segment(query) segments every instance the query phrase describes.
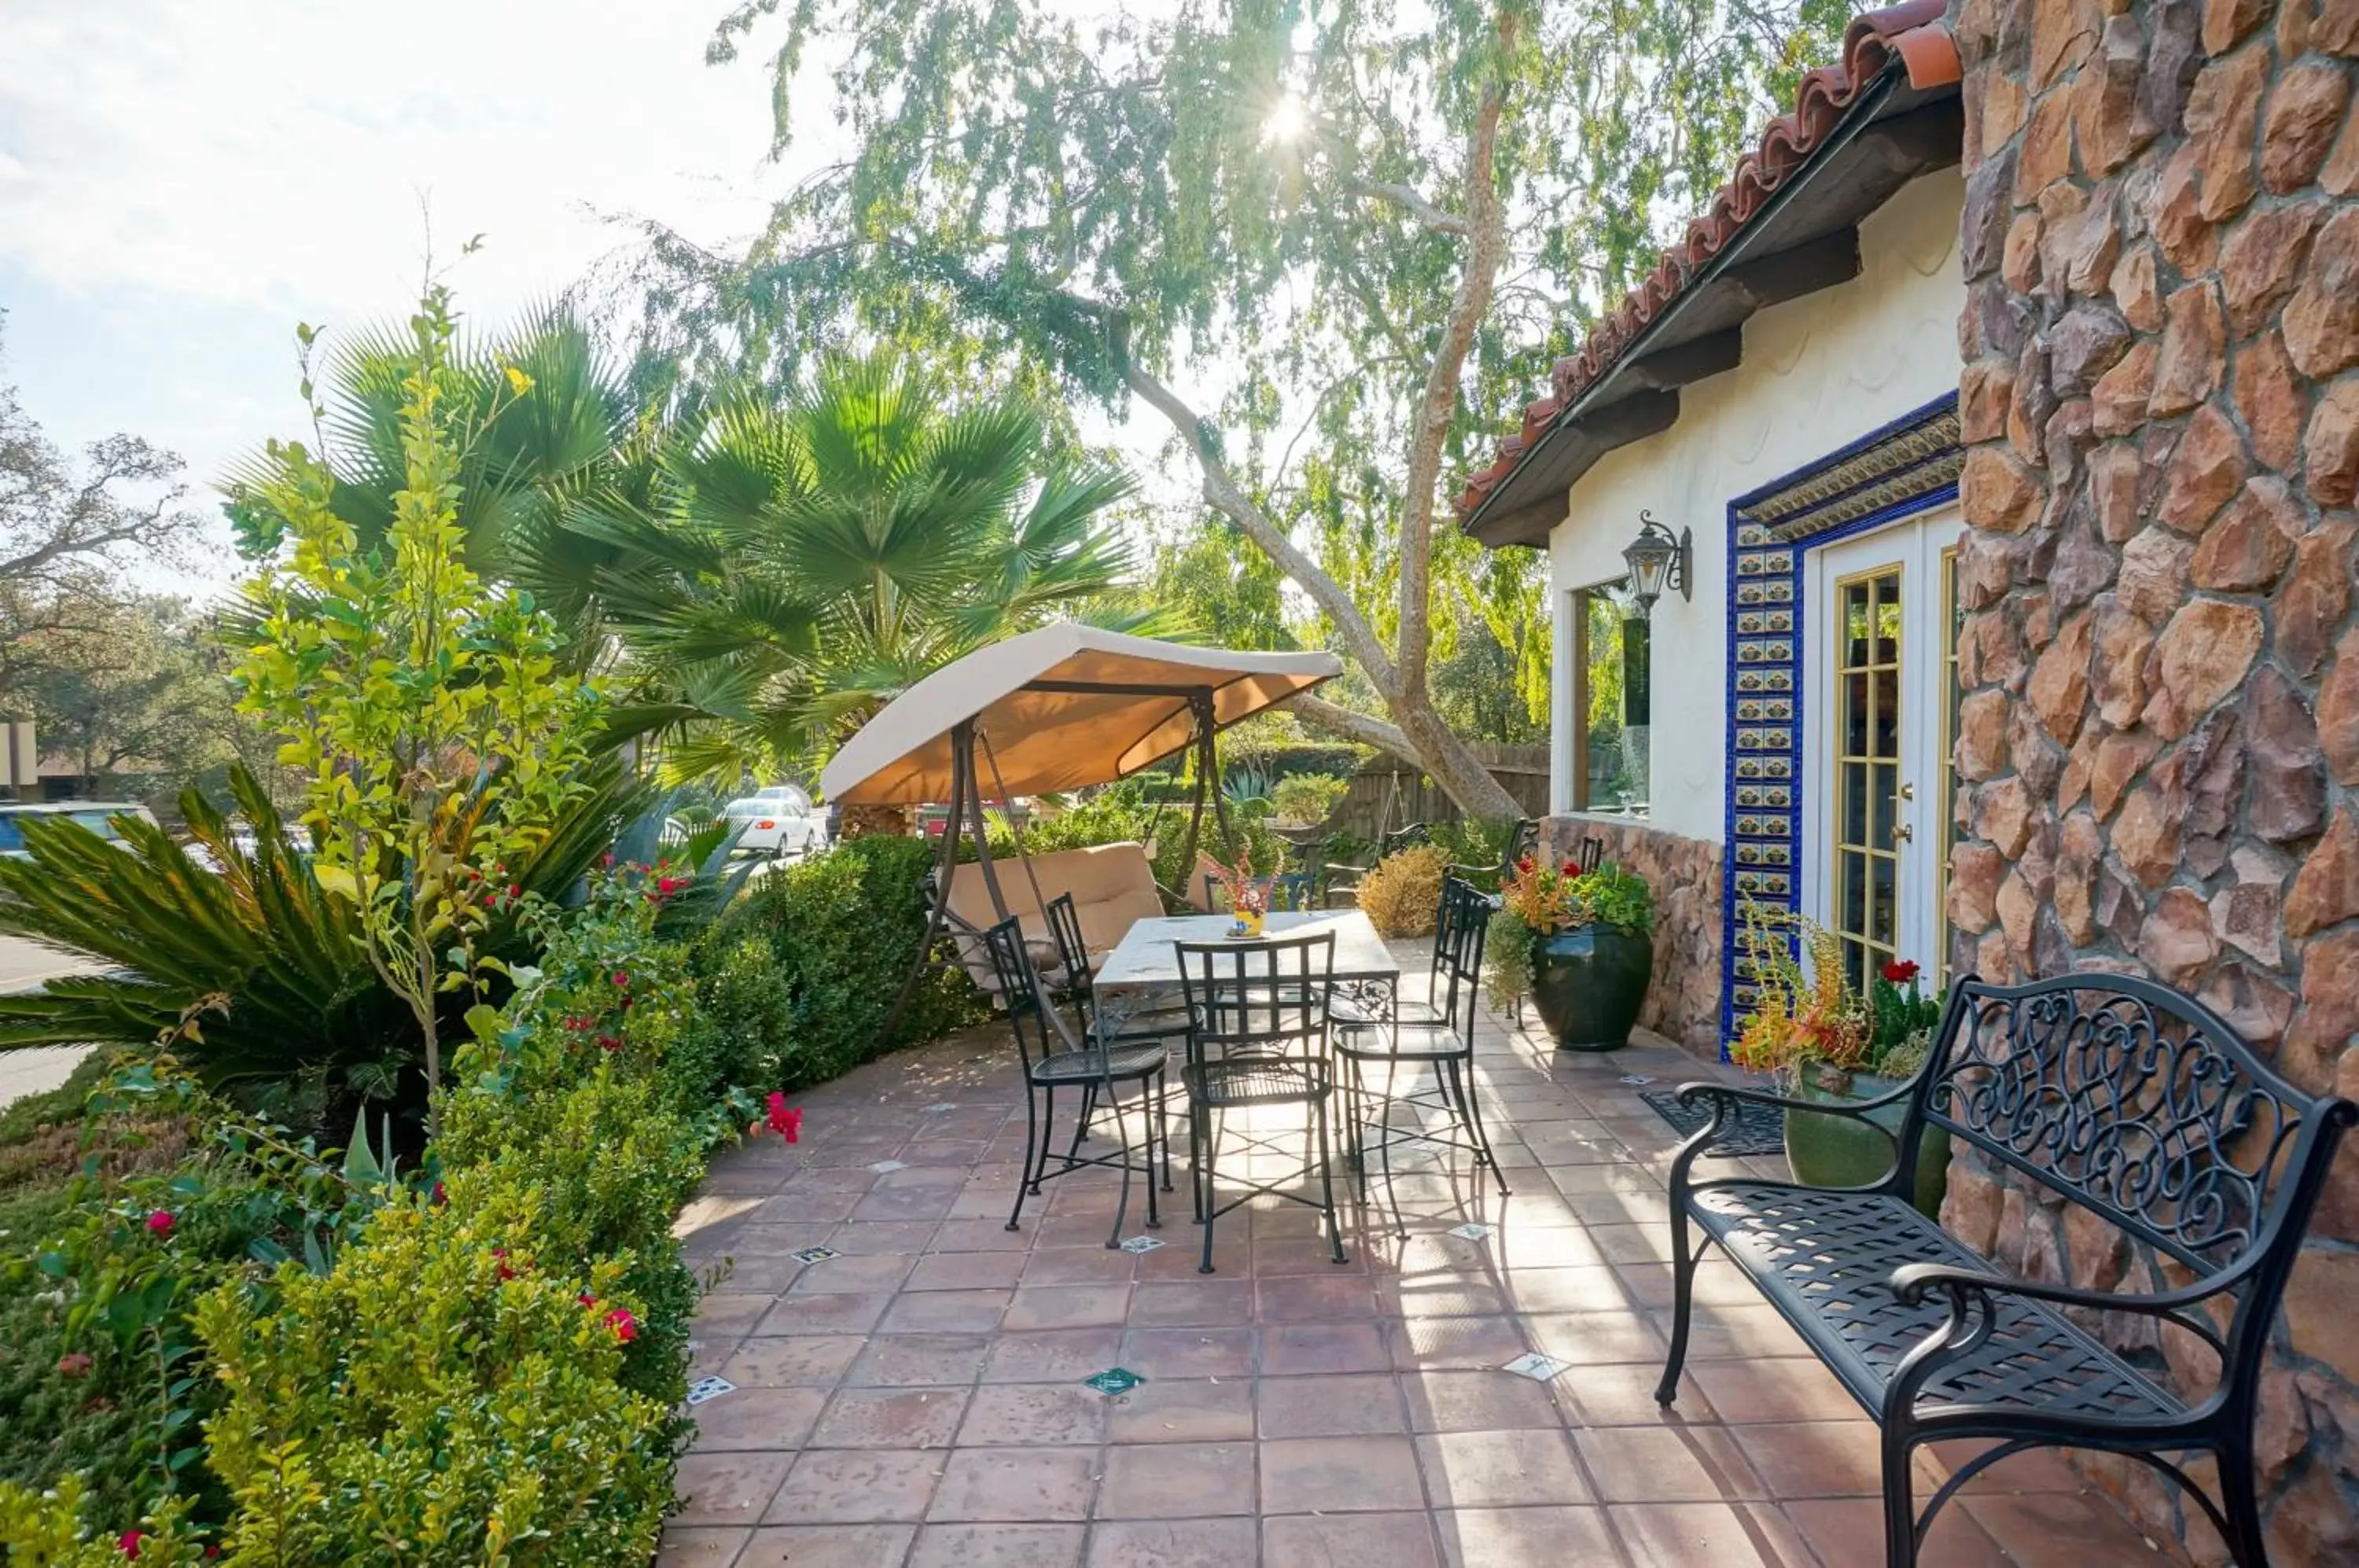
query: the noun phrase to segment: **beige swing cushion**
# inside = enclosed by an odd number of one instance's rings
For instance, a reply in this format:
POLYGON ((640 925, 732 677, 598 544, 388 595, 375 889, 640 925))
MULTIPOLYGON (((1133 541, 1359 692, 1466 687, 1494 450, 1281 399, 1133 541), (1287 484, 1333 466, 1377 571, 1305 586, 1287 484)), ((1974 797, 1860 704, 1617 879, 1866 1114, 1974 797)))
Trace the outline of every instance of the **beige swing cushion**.
MULTIPOLYGON (((1164 911, 1144 846, 1133 841, 1031 855, 1032 876, 1027 877, 1022 862, 1013 857, 994 860, 994 867, 1008 912, 1016 916, 1024 934, 1032 943, 1045 979, 1053 980, 1053 942, 1045 911, 1033 891, 1036 878, 1041 897, 1050 900, 1071 892, 1093 971, 1137 920, 1161 917, 1164 911)), ((960 863, 952 871, 949 911, 971 928, 984 931, 1000 920, 979 863, 960 863)), ((966 938, 958 943, 963 966, 986 993, 996 992, 996 978, 980 942, 966 938)))

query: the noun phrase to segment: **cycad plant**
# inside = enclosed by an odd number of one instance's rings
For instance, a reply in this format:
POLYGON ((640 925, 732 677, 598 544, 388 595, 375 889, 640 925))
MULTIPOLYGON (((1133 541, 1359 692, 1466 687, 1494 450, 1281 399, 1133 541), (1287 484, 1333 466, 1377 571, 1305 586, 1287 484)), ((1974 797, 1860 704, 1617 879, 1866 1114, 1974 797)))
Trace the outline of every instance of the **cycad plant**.
POLYGON ((910 683, 985 642, 1064 616, 1137 631, 1157 621, 1126 594, 1131 556, 1109 513, 1133 488, 1119 470, 1058 451, 1037 409, 1014 397, 960 403, 905 359, 884 356, 827 361, 809 386, 783 403, 748 395, 723 402, 663 441, 647 508, 606 506, 615 491, 570 508, 565 528, 614 562, 599 576, 599 596, 642 695, 616 722, 661 735, 666 768, 676 776, 762 774, 815 759, 910 683))

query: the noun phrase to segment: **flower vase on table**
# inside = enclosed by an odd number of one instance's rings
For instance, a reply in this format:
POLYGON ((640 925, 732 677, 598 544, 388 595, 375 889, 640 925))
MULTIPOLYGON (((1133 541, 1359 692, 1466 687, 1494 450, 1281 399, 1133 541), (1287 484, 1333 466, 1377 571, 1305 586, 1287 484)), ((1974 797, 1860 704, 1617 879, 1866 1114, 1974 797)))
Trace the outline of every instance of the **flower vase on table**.
POLYGON ((1256 876, 1252 871, 1249 850, 1240 855, 1234 865, 1216 863, 1215 878, 1226 897, 1233 918, 1228 935, 1234 940, 1255 940, 1263 935, 1270 902, 1273 877, 1256 876))

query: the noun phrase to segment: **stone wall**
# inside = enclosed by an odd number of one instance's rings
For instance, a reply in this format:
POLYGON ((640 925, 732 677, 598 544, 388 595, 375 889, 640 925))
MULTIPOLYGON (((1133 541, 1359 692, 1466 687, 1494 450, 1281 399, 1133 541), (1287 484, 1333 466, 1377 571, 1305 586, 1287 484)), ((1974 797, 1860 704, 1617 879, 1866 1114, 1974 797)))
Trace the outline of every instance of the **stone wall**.
POLYGON ((1706 1060, 1718 1060, 1721 993, 1723 864, 1720 845, 1649 827, 1643 822, 1557 815, 1544 820, 1541 842, 1558 862, 1574 855, 1585 836, 1603 840, 1604 859, 1616 861, 1646 880, 1656 901, 1655 972, 1639 1024, 1672 1039, 1706 1060))
MULTIPOLYGON (((2359 128, 2352 123, 2358 0, 1961 0, 1951 16, 1965 69, 1967 191, 1961 245, 1970 299, 1961 327, 1967 542, 1962 560, 1960 822, 1950 906, 1955 964, 1992 978, 2100 968, 2147 974, 2204 997, 2308 1090, 2359 1087, 2359 630, 2351 613, 2359 449, 2359 128)), ((2354 1562, 2359 1542, 2359 1149, 2346 1149, 2288 1295, 2259 1440, 2272 1549, 2281 1565, 2354 1562)), ((1950 1223, 2007 1262, 2097 1285, 2152 1289, 2160 1273, 2110 1235, 2042 1207, 1962 1161, 1952 1175, 1950 1223)), ((2156 1528, 2180 1531, 2205 1558, 2224 1556, 2195 1511, 2142 1467, 2096 1460, 2091 1473, 2156 1528)), ((2203 1385, 2202 1361, 2180 1343, 2143 1347, 2190 1388, 2203 1385)))

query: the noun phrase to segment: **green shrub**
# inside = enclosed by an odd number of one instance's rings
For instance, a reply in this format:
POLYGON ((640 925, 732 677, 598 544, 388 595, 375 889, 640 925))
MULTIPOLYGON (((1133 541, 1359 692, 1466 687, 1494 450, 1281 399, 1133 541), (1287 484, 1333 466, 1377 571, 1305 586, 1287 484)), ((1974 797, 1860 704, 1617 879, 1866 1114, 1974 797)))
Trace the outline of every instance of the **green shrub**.
POLYGON ((288 1567, 392 1561, 642 1565, 650 1560, 671 1497, 679 1426, 661 1399, 620 1387, 628 1319, 646 1308, 624 1289, 631 1260, 603 1259, 581 1275, 543 1266, 531 1244, 556 1218, 538 1186, 495 1178, 441 1209, 413 1202, 385 1210, 326 1276, 282 1266, 266 1290, 220 1289, 199 1302, 196 1324, 229 1397, 209 1428, 212 1465, 236 1499, 229 1552, 288 1567))
POLYGON ((1431 935, 1436 924, 1448 854, 1437 844, 1413 845, 1385 858, 1359 882, 1357 901, 1380 933, 1390 938, 1431 935))
MULTIPOLYGON (((700 968, 708 976, 748 938, 766 948, 788 1001, 784 1025, 765 1032, 784 1046, 776 1086, 788 1089, 830 1079, 877 1054, 879 1030, 922 941, 926 913, 920 881, 931 868, 932 846, 918 839, 868 835, 763 877, 700 944, 700 968)), ((981 1017, 981 999, 962 970, 946 966, 926 975, 888 1047, 930 1040, 981 1017)))
POLYGON ((785 1083, 785 1065, 793 1051, 791 985, 777 968, 771 946, 759 936, 743 933, 713 940, 701 953, 697 992, 703 1018, 700 1038, 683 1048, 698 1056, 702 1065, 691 1071, 716 1084, 766 1088, 785 1083))
POLYGON ((1322 823, 1350 791, 1349 779, 1321 774, 1293 774, 1277 781, 1273 789, 1277 818, 1283 822, 1306 826, 1322 823))

